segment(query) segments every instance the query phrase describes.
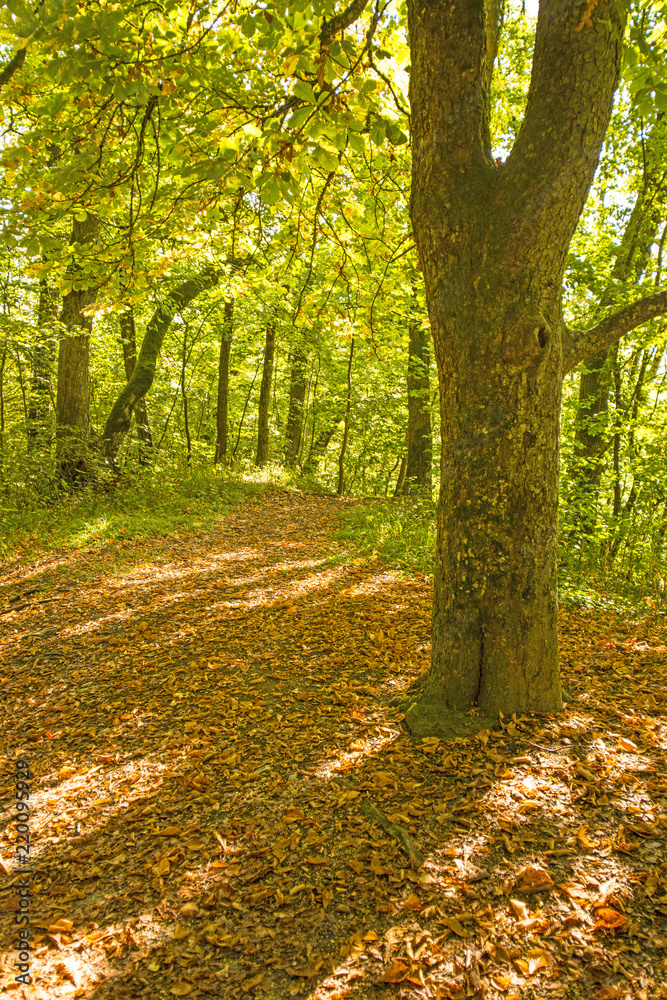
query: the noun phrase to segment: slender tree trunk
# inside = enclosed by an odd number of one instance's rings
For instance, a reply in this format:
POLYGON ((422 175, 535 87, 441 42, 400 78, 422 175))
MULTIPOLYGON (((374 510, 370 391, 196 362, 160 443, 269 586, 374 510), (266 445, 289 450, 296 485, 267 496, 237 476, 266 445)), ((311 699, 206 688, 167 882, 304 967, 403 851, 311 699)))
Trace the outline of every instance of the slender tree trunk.
POLYGON ((0 359, 0 472, 4 474, 4 444, 5 422, 5 408, 4 385, 4 380, 6 359, 8 348, 6 340, 3 347, 2 356, 0 359))
MULTIPOLYGON (((137 355, 135 319, 132 307, 120 314, 120 328, 122 343, 125 373, 127 381, 131 379, 136 365, 137 355)), ((143 397, 136 402, 134 409, 134 415, 137 431, 137 436, 143 450, 152 448, 152 437, 145 398, 143 397)))
POLYGON ((216 440, 214 464, 221 462, 227 464, 228 451, 229 364, 233 337, 233 320, 234 300, 230 299, 225 301, 222 333, 221 337, 218 370, 218 384, 216 414, 216 440))
POLYGON ((407 494, 414 492, 425 492, 431 494, 432 441, 429 376, 430 354, 429 346, 430 332, 422 328, 416 318, 410 325, 409 333, 410 341, 407 379, 408 401, 407 452, 405 476, 401 489, 407 494))
POLYGON ((309 475, 313 475, 317 470, 319 464, 345 413, 339 413, 333 417, 329 425, 321 430, 311 445, 308 457, 304 465, 303 470, 304 474, 309 475))
POLYGON ((405 487, 407 463, 407 457, 405 451, 400 458, 400 466, 398 474, 397 481, 394 493, 394 497, 398 497, 406 492, 405 487))
POLYGON ((344 419, 344 429, 339 458, 339 472, 337 490, 339 496, 343 494, 345 485, 344 474, 344 465, 349 435, 351 402, 351 375, 355 340, 353 335, 351 339, 349 358, 347 370, 347 392, 346 407, 344 419))
MULTIPOLYGON (((497 167, 491 150, 485 6, 483 0, 442 4, 427 0, 408 0, 411 57, 412 163, 411 219, 424 279, 440 388, 441 468, 430 671, 403 703, 407 721, 413 733, 448 732, 453 713, 464 713, 476 704, 490 717, 524 711, 553 712, 562 707, 558 660, 556 548, 561 386, 564 371, 624 333, 619 319, 581 334, 566 330, 561 308, 562 282, 567 251, 592 181, 608 123, 620 69, 623 12, 613 3, 605 8, 605 20, 581 21, 585 7, 568 0, 540 0, 530 89, 524 120, 507 163, 497 167)), ((457 714, 454 729, 470 723, 457 714)), ((651 313, 647 305, 632 315, 651 313)), ((650 308, 665 309, 656 298, 650 308)))
POLYGON ((70 488, 82 485, 92 476, 92 462, 90 452, 90 391, 89 374, 91 318, 85 312, 96 302, 97 288, 88 284, 82 273, 80 260, 84 258, 87 249, 98 240, 100 226, 98 218, 88 213, 84 221, 74 219, 70 243, 76 246, 75 258, 67 273, 72 280, 73 288, 64 296, 61 315, 62 332, 59 345, 57 395, 57 466, 60 479, 70 488))
POLYGON ((259 372, 261 361, 258 362, 258 363, 249 388, 239 422, 238 430, 235 444, 231 459, 233 461, 236 455, 239 445, 245 417, 256 379, 259 372))
POLYGON ((186 439, 186 460, 188 465, 191 465, 192 453, 191 437, 189 423, 188 398, 186 388, 186 379, 187 363, 189 355, 187 348, 187 323, 184 330, 181 365, 180 385, 183 407, 184 427, 184 431, 186 439))
POLYGON ((57 342, 57 292, 48 285, 46 278, 41 278, 39 284, 39 294, 37 318, 38 331, 32 359, 32 368, 28 414, 28 451, 32 452, 36 448, 41 451, 47 447, 49 442, 48 420, 54 394, 52 384, 57 342))
POLYGON ((145 397, 153 382, 157 359, 166 333, 176 313, 187 305, 202 292, 216 286, 219 274, 212 268, 208 268, 199 275, 182 283, 169 293, 163 303, 159 305, 148 324, 135 366, 129 379, 117 398, 108 417, 103 434, 103 448, 106 459, 114 462, 121 444, 131 425, 132 414, 137 403, 145 397))
POLYGON ((259 399, 258 414, 258 436, 256 458, 256 466, 262 466, 267 463, 269 455, 269 412, 271 393, 271 388, 275 350, 275 326, 270 323, 266 326, 262 376, 259 399))
POLYGON ((301 345, 294 348, 290 372, 289 404, 286 431, 284 458, 285 464, 290 467, 294 467, 297 461, 301 442, 304 414, 304 405, 307 383, 307 356, 301 345))

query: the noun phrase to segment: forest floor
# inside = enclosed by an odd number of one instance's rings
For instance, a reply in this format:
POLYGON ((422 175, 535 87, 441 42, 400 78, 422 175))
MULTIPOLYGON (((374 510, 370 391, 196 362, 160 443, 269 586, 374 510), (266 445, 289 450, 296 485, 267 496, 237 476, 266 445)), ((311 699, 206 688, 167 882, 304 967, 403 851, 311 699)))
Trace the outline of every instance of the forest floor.
POLYGON ((429 581, 347 553, 331 540, 346 500, 274 490, 222 517, 215 530, 6 562, 0 571, 0 668, 3 712, 1 774, 0 992, 18 997, 115 999, 147 997, 394 1000, 398 998, 667 998, 667 629, 654 621, 634 622, 590 612, 560 613, 563 679, 574 699, 560 715, 504 719, 503 728, 450 742, 411 739, 389 700, 427 666, 431 593, 429 581), (23 755, 30 759, 30 860, 31 986, 15 982, 21 878, 16 869, 15 762, 23 755), (420 844, 424 864, 413 861, 369 812, 369 803, 420 844))

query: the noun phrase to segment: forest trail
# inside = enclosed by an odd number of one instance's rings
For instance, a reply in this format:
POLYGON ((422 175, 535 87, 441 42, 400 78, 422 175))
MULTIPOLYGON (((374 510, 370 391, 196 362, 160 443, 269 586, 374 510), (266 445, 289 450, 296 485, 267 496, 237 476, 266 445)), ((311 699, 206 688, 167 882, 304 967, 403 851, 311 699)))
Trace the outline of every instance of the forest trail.
POLYGON ((561 614, 563 678, 574 699, 562 715, 504 720, 503 729, 447 743, 410 739, 389 699, 427 665, 431 590, 425 577, 401 574, 372 559, 349 559, 331 540, 344 500, 274 490, 222 517, 216 532, 107 544, 100 549, 7 565, 0 577, 0 661, 3 699, 2 818, 0 920, 3 984, 15 997, 62 998, 338 998, 593 997, 660 998, 667 978, 667 661, 664 624, 619 622, 598 614, 561 614), (13 982, 18 891, 13 794, 16 760, 22 754, 31 758, 31 924, 35 933, 30 988, 13 982), (425 861, 410 861, 397 830, 418 843, 425 861))

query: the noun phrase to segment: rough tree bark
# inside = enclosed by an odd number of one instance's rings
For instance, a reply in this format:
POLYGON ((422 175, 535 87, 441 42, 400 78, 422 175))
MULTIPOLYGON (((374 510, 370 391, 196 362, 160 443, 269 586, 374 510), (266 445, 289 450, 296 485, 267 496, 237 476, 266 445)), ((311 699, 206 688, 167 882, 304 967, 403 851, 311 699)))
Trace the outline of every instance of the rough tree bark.
MULTIPOLYGON (((133 308, 131 307, 124 312, 120 314, 120 327, 125 371, 127 382, 131 379, 137 361, 136 332, 135 321, 133 308)), ((138 400, 134 408, 134 414, 137 431, 137 437, 144 449, 153 447, 152 437, 145 398, 138 400)))
POLYGON ((409 353, 407 379, 408 406, 407 449, 405 474, 401 487, 403 493, 408 494, 420 492, 431 494, 432 441, 429 378, 430 352, 429 348, 430 334, 427 329, 422 329, 418 320, 413 319, 409 328, 409 353))
POLYGON ((228 409, 229 387, 229 365, 233 335, 233 317, 234 303, 233 299, 225 300, 221 338, 218 369, 218 384, 216 414, 216 442, 214 460, 214 464, 221 462, 226 463, 228 458, 228 409))
POLYGON ((566 254, 596 169, 619 77, 625 13, 618 3, 605 4, 603 14, 576 0, 540 0, 530 88, 524 120, 508 160, 497 167, 490 147, 487 42, 484 0, 408 0, 411 57, 412 167, 411 217, 424 279, 439 379, 442 447, 430 671, 408 694, 403 707, 409 727, 417 733, 457 731, 467 721, 461 716, 476 704, 489 717, 523 711, 551 712, 562 708, 557 639, 556 541, 561 389, 564 372, 667 307, 667 291, 628 306, 585 332, 567 331, 562 315, 561 290, 566 254))
POLYGON ((275 347, 275 328, 270 322, 266 328, 263 367, 258 409, 258 437, 256 457, 256 466, 265 466, 269 456, 269 411, 275 347))
POLYGON ((300 345, 295 347, 292 356, 290 373, 289 404, 286 429, 284 456, 285 464, 290 467, 295 467, 301 442, 305 398, 307 383, 307 358, 305 350, 300 345))
POLYGON ((155 311, 148 324, 135 366, 129 379, 117 398, 107 419, 103 434, 103 453, 105 458, 113 463, 123 440, 131 425, 132 414, 137 403, 145 397, 153 382, 157 358, 167 331, 176 313, 204 291, 217 285, 219 274, 212 268, 207 268, 199 275, 184 282, 171 291, 155 311))
POLYGON ((89 372, 91 317, 84 313, 96 302, 97 288, 90 278, 86 278, 83 264, 88 248, 97 241, 100 225, 98 218, 89 213, 82 221, 74 218, 70 243, 74 248, 74 257, 66 275, 72 279, 73 286, 63 299, 61 315, 61 332, 58 357, 56 420, 56 459, 59 478, 69 489, 82 485, 93 475, 89 442, 91 429, 89 372))

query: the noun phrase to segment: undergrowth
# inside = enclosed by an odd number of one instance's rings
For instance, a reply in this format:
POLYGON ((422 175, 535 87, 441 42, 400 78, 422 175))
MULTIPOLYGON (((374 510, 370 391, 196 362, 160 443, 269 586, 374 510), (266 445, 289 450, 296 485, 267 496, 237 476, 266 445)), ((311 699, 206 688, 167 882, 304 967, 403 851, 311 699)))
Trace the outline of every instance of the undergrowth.
MULTIPOLYGON (((406 570, 433 575, 436 540, 437 508, 435 502, 423 499, 396 498, 367 502, 344 509, 340 512, 341 527, 334 537, 346 543, 347 555, 371 556, 375 554, 391 565, 406 570)), ((564 560, 559 567, 559 604, 570 609, 588 609, 644 617, 647 613, 659 616, 666 614, 663 604, 654 594, 646 594, 646 586, 642 580, 607 575, 603 580, 592 574, 578 574, 564 560)))
POLYGON ((115 540, 141 539, 211 529, 222 514, 244 500, 260 495, 266 487, 266 479, 259 476, 253 477, 205 466, 184 467, 162 465, 149 468, 139 468, 115 478, 108 474, 83 489, 51 499, 5 505, 0 514, 0 557, 6 559, 15 555, 28 556, 34 553, 89 548, 115 540))

